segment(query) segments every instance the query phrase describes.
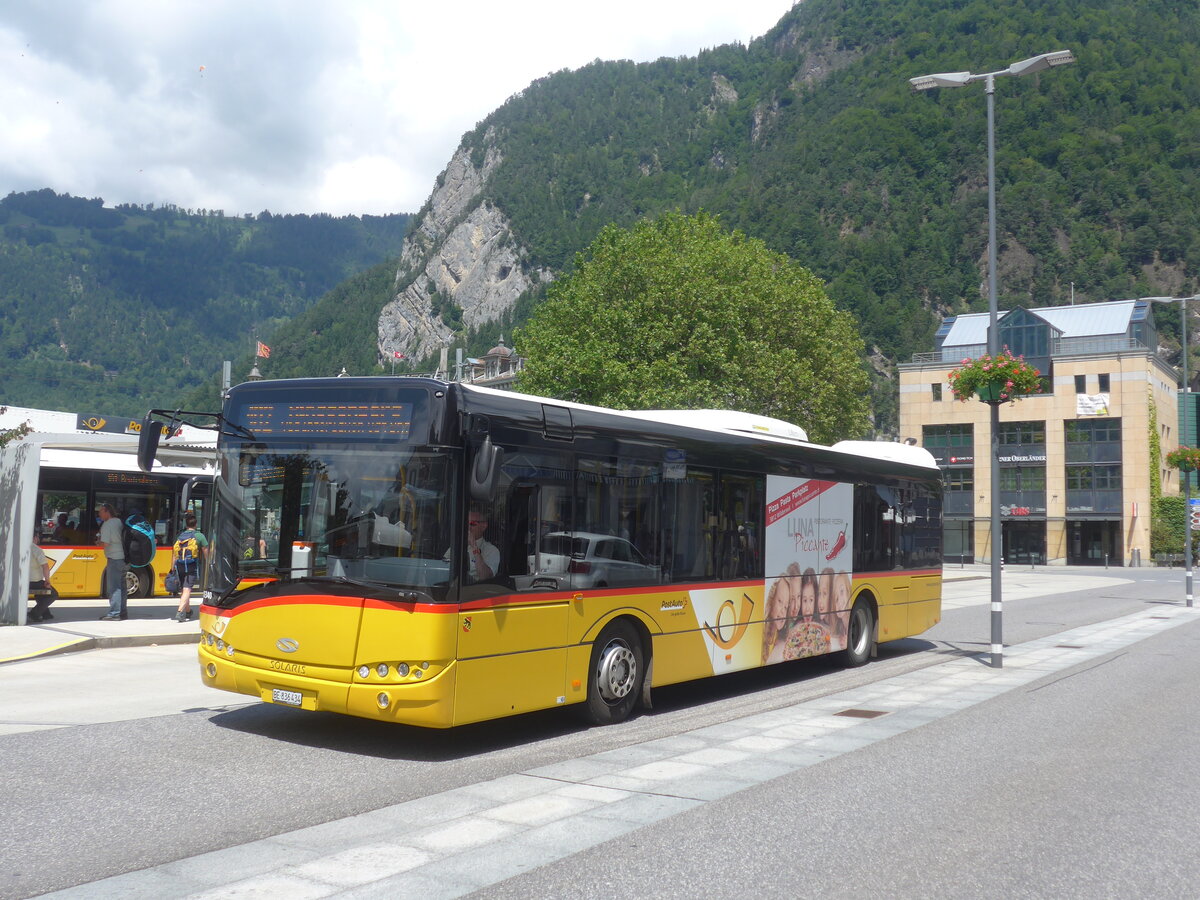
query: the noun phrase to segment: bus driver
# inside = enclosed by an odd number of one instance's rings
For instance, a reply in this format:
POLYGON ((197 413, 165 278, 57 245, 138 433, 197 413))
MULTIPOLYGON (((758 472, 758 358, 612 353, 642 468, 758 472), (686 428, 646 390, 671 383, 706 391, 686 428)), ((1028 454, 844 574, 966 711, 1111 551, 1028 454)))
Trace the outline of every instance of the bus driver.
MULTIPOLYGON (((472 510, 468 517, 468 533, 466 543, 468 562, 468 582, 473 583, 490 580, 495 576, 499 565, 500 555, 498 548, 483 537, 488 525, 487 516, 480 511, 472 510)), ((450 552, 449 548, 443 557, 445 561, 450 562, 450 552)))

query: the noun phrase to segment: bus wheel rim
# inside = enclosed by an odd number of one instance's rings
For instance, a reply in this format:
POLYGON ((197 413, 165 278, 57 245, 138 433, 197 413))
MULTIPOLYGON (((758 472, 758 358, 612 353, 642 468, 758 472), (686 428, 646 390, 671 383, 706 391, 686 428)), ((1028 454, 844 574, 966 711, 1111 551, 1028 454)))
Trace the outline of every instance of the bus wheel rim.
POLYGON ((612 642, 602 652, 597 668, 597 683, 600 694, 607 702, 617 702, 626 697, 633 689, 636 676, 636 658, 628 646, 621 642, 612 642))
POLYGON ((850 644, 853 650, 858 653, 862 652, 868 638, 867 630, 867 617, 864 610, 857 608, 852 617, 850 629, 850 644))

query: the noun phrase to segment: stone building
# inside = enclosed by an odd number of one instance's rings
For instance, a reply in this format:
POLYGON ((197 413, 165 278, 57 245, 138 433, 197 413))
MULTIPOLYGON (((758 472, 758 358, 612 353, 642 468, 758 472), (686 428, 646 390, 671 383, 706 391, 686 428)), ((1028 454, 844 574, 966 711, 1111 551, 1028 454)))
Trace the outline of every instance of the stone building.
MULTIPOLYGON (((1164 494, 1179 490, 1178 475, 1159 458, 1152 463, 1151 432, 1158 434, 1161 457, 1178 445, 1177 372, 1158 357, 1156 332, 1148 302, 1132 300, 1035 309, 1018 308, 1000 314, 1000 344, 1035 365, 1043 375, 1044 392, 1001 406, 997 452, 1003 539, 1002 558, 1010 564, 1127 565, 1150 559, 1151 479, 1158 479, 1164 494)), ((948 385, 947 374, 964 360, 986 353, 988 314, 948 317, 936 334, 937 348, 899 366, 900 436, 914 439, 933 453, 945 474, 944 551, 946 562, 991 560, 990 446, 989 405, 975 400, 956 403, 948 385)))
POLYGON ((511 389, 516 377, 523 368, 523 358, 516 355, 515 351, 506 345, 503 335, 500 335, 497 345, 481 358, 467 358, 463 371, 463 380, 479 385, 501 389, 511 389))

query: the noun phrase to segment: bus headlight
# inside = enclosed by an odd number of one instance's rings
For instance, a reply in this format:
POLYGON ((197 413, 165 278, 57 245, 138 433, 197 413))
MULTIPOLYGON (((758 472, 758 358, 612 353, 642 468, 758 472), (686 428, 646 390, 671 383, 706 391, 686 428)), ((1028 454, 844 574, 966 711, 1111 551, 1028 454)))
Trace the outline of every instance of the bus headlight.
POLYGON ((380 678, 386 678, 389 672, 389 666, 383 663, 377 664, 376 671, 380 678))
POLYGON ((397 672, 400 677, 407 677, 409 673, 410 669, 409 664, 401 662, 397 666, 397 672))
POLYGON ((206 666, 205 671, 209 678, 216 678, 217 670, 214 664, 210 662, 206 666))
POLYGON ((390 703, 390 699, 387 693, 383 692, 380 692, 377 697, 377 704, 382 709, 387 709, 390 703))
POLYGON ((226 653, 227 657, 232 658, 234 655, 234 647, 230 644, 226 646, 226 653))
POLYGON ((360 678, 366 679, 369 678, 371 670, 368 665, 362 665, 358 668, 357 673, 360 678))

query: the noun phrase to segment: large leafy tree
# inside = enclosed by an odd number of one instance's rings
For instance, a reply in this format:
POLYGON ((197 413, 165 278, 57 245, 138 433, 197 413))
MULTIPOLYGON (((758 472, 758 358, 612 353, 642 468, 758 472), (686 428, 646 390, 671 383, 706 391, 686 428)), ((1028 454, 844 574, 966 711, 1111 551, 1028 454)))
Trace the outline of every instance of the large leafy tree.
POLYGON ((795 261, 736 231, 725 230, 714 215, 668 213, 653 221, 643 220, 628 229, 609 224, 577 259, 573 271, 550 287, 546 300, 516 336, 517 347, 527 361, 520 383, 521 390, 625 409, 674 408, 742 410, 792 421, 805 428, 812 439, 825 442, 864 435, 868 428, 868 377, 863 365, 864 345, 850 314, 834 308, 818 278, 795 261))

